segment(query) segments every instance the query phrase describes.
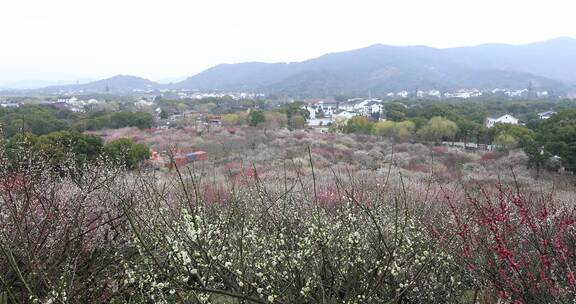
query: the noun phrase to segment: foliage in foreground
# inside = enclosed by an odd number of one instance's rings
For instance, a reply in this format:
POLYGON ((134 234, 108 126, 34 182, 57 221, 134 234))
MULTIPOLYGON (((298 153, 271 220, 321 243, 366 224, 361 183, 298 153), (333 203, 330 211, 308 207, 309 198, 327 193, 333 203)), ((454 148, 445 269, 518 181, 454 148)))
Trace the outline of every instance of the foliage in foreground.
POLYGON ((0 255, 0 291, 13 303, 117 302, 257 303, 463 303, 503 301, 521 303, 568 301, 574 300, 574 209, 560 204, 551 205, 553 197, 531 198, 529 191, 499 187, 447 191, 434 184, 425 186, 383 176, 368 177, 334 171, 332 177, 317 176, 312 166, 305 170, 295 164, 285 166, 286 170, 263 180, 255 168, 234 179, 206 178, 207 168, 186 169, 167 176, 158 177, 146 172, 127 172, 102 162, 83 163, 82 176, 54 175, 47 162, 38 161, 19 168, 9 165, 3 153, 1 158, 0 255))

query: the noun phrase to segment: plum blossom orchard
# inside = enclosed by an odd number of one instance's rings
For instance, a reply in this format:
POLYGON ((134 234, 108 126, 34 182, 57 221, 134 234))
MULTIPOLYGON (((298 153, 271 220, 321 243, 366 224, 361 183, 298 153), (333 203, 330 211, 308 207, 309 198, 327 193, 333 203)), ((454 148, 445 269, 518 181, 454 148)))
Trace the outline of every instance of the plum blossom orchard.
POLYGON ((508 165, 526 160, 521 152, 494 154, 463 152, 454 148, 405 143, 395 144, 369 136, 337 136, 304 132, 263 132, 247 129, 228 134, 224 132, 189 139, 212 155, 212 160, 164 172, 147 169, 130 170, 107 161, 104 156, 89 162, 70 161, 66 171, 54 171, 50 162, 23 148, 17 161, 8 157, 3 149, 0 158, 0 299, 10 303, 337 303, 534 303, 569 302, 576 300, 574 192, 570 185, 552 178, 536 180, 527 169, 510 169, 508 165))

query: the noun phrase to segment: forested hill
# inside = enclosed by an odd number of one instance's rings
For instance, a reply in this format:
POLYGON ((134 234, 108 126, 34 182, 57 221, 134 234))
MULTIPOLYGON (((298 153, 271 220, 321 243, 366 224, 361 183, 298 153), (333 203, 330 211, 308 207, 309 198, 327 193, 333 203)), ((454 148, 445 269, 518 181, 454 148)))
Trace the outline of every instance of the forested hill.
POLYGON ((73 91, 96 92, 101 93, 127 93, 139 90, 153 90, 161 88, 162 85, 147 79, 139 77, 127 75, 117 75, 112 77, 83 84, 79 84, 58 86, 52 86, 37 90, 38 91, 46 92, 50 93, 68 91, 72 90, 73 91))
POLYGON ((576 67, 576 40, 569 38, 560 38, 552 40, 519 46, 499 44, 490 44, 471 47, 440 49, 422 46, 400 46, 377 45, 350 51, 329 54, 302 62, 288 63, 265 63, 257 62, 219 65, 200 73, 174 85, 174 87, 194 89, 257 90, 278 93, 311 95, 356 93, 370 90, 374 93, 398 90, 430 89, 449 90, 464 88, 490 89, 495 88, 525 88, 530 85, 537 88, 558 90, 576 82, 576 76, 573 72, 576 67))

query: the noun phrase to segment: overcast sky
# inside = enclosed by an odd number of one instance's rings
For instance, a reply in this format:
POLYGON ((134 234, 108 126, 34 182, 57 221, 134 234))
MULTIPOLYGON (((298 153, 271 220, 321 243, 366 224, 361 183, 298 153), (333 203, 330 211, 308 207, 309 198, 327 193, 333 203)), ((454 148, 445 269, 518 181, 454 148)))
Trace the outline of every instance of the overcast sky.
POLYGON ((520 44, 564 36, 576 37, 576 3, 572 0, 393 0, 357 0, 349 1, 327 0, 52 0, 0 0, 0 84, 25 79, 42 79, 46 80, 108 77, 118 74, 132 74, 155 80, 192 75, 219 63, 234 63, 246 61, 298 61, 319 56, 326 53, 358 48, 378 43, 397 45, 426 45, 438 47, 462 46, 493 42, 520 44))

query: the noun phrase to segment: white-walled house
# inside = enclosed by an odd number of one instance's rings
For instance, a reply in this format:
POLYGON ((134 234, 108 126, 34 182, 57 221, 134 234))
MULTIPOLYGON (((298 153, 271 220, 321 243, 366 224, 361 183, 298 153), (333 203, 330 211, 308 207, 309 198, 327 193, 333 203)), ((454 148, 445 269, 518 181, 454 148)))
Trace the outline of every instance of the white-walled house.
POLYGON ((340 103, 326 102, 322 101, 302 106, 302 108, 308 111, 309 113, 308 125, 312 127, 325 126, 335 122, 336 121, 344 121, 356 116, 369 116, 373 113, 381 113, 383 109, 382 99, 368 99, 356 98, 340 103))
POLYGON ((79 101, 78 100, 76 97, 60 97, 62 98, 58 98, 57 102, 61 103, 72 104, 73 104, 79 101))
POLYGON ((306 105, 302 107, 309 112, 309 119, 307 120, 308 126, 313 127, 321 127, 330 125, 334 122, 333 118, 333 114, 336 110, 338 106, 336 103, 326 103, 322 101, 310 105, 306 105))
POLYGON ((357 114, 351 112, 345 111, 342 112, 334 115, 333 114, 333 118, 336 119, 349 119, 355 116, 357 116, 357 114))
POLYGON ((396 95, 397 97, 406 98, 409 96, 409 92, 407 91, 399 91, 401 92, 397 92, 396 95))
POLYGON ((382 100, 374 98, 370 99, 353 98, 355 99, 350 99, 344 103, 339 105, 339 109, 349 112, 355 112, 361 115, 370 116, 372 113, 381 112, 383 108, 382 100))
POLYGON ((383 110, 383 105, 379 103, 376 103, 371 105, 370 111, 371 115, 373 113, 381 113, 383 110))
POLYGON ((552 110, 548 111, 546 111, 544 112, 538 113, 538 117, 543 120, 548 119, 555 114, 556 114, 556 112, 552 110))
POLYGON ((488 117, 486 120, 486 126, 487 128, 491 128, 497 123, 509 124, 513 124, 515 125, 519 124, 519 120, 511 115, 509 114, 505 114, 505 115, 495 118, 488 117))
POLYGON ((304 109, 306 109, 309 113, 309 118, 311 119, 315 119, 316 117, 316 108, 314 107, 309 106, 305 106, 304 109))
POLYGON ((134 106, 139 109, 145 108, 148 107, 152 107, 155 103, 152 101, 150 101, 143 99, 140 100, 134 103, 134 106))
POLYGON ((316 103, 311 105, 307 105, 303 107, 308 111, 310 115, 310 119, 312 119, 317 118, 317 114, 322 113, 326 117, 330 117, 337 109, 337 104, 335 103, 327 103, 319 102, 321 103, 316 103))

